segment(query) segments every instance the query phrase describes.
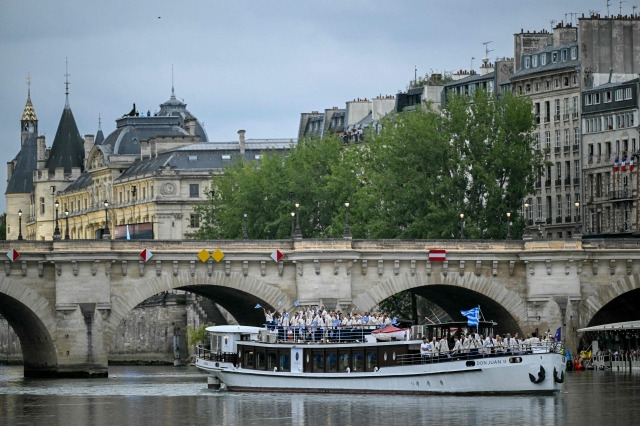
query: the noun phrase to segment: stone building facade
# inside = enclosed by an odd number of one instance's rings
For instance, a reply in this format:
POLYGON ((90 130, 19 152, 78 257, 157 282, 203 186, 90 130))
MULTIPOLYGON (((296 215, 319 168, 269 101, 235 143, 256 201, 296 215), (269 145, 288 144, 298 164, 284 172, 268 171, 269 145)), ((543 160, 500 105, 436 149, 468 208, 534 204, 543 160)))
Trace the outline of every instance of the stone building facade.
POLYGON ((638 220, 639 182, 637 162, 640 147, 638 143, 638 114, 639 110, 638 93, 638 78, 620 83, 606 83, 582 92, 582 122, 584 151, 582 157, 585 196, 584 208, 583 233, 587 236, 630 237, 640 229, 638 220))
POLYGON ((29 92, 21 123, 21 146, 18 155, 8 164, 7 197, 7 239, 23 238, 28 240, 109 238, 114 239, 182 239, 200 226, 200 218, 193 210, 194 204, 213 200, 212 177, 223 173, 225 166, 237 160, 258 160, 267 152, 286 152, 298 142, 294 139, 245 139, 245 130, 239 130, 236 142, 209 142, 203 126, 186 108, 186 104, 176 98, 172 87, 171 99, 161 105, 158 113, 140 113, 135 109, 116 120, 117 129, 105 138, 100 129, 96 135, 81 137, 67 99, 53 144, 49 149, 43 136, 38 136, 38 122, 29 92))
POLYGON ((544 238, 572 238, 576 230, 575 203, 581 203, 580 124, 579 102, 581 86, 579 76, 580 63, 577 28, 560 24, 550 33, 543 32, 515 34, 514 49, 516 55, 516 71, 510 80, 514 91, 530 98, 533 104, 536 121, 534 150, 544 153, 544 171, 535 181, 535 192, 525 200, 523 209, 527 223, 527 231, 544 238))

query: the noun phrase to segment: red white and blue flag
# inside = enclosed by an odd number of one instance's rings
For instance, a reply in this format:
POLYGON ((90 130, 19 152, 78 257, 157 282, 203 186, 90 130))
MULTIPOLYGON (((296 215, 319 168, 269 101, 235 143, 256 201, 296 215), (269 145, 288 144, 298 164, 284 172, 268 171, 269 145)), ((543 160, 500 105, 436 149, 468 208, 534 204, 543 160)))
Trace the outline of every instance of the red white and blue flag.
POLYGON ((623 156, 621 164, 621 171, 626 171, 626 163, 627 157, 625 156, 627 155, 623 156))
POLYGON ((619 157, 616 156, 614 162, 613 167, 613 171, 616 172, 618 171, 619 165, 619 157))
POLYGON ((429 261, 434 262, 442 262, 446 260, 446 250, 442 249, 431 249, 433 250, 429 250, 429 261))
POLYGON ((629 170, 632 171, 634 170, 634 156, 632 156, 630 157, 629 166, 629 170))

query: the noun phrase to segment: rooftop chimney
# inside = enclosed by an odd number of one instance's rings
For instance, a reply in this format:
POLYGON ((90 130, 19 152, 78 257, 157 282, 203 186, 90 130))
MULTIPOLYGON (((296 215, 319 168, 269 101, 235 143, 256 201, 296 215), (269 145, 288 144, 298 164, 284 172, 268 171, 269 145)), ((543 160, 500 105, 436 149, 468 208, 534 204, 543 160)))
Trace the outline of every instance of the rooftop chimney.
POLYGON ((245 153, 245 135, 246 131, 244 130, 240 130, 237 132, 239 136, 239 143, 240 153, 243 154, 245 153))

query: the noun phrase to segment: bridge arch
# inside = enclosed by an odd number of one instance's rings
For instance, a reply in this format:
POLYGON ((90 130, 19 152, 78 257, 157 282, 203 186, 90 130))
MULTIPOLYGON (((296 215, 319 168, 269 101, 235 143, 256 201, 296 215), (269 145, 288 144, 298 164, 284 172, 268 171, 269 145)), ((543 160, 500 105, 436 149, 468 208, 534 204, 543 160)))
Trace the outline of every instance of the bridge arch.
POLYGON ((56 332, 54 309, 46 298, 33 291, 22 283, 18 283, 7 277, 0 277, 0 311, 19 338, 24 364, 24 373, 26 377, 34 375, 41 377, 56 374, 58 361, 56 349, 54 343, 56 332))
MULTIPOLYGON (((370 310, 384 300, 402 291, 413 290, 431 299, 427 294, 429 289, 444 289, 450 293, 461 294, 465 295, 462 300, 476 301, 488 304, 483 310, 487 319, 494 319, 499 320, 499 328, 509 332, 521 330, 527 321, 527 309, 525 301, 517 292, 508 289, 501 285, 497 285, 489 278, 471 273, 443 275, 439 274, 411 276, 408 272, 382 281, 377 285, 354 298, 353 303, 361 310, 370 310)), ((447 301, 433 301, 445 308, 442 304, 447 301)), ((471 308, 472 306, 459 306, 458 309, 471 308)))
POLYGON ((261 324, 265 321, 262 309, 254 309, 257 303, 266 308, 289 308, 293 306, 290 297, 278 288, 251 275, 246 276, 239 272, 232 272, 228 275, 221 271, 214 271, 210 276, 204 272, 186 272, 180 271, 176 274, 163 274, 163 276, 137 279, 134 293, 125 289, 113 293, 117 294, 112 301, 112 306, 107 333, 107 346, 111 341, 112 337, 120 323, 136 305, 153 296, 162 292, 175 289, 186 290, 209 298, 222 306, 236 318, 241 318, 245 324, 261 324))
POLYGON ((606 285, 602 285, 598 286, 596 291, 582 302, 578 311, 579 321, 579 326, 584 327, 614 322, 618 322, 638 319, 637 308, 640 304, 640 277, 637 273, 625 276, 622 276, 606 285))

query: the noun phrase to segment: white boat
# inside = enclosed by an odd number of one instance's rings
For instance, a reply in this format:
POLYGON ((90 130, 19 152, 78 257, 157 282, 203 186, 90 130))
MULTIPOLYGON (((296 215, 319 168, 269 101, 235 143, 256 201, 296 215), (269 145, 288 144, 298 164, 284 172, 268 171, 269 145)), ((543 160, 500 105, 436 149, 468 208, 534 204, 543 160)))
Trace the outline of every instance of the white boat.
POLYGON ((344 330, 323 329, 312 334, 280 332, 266 328, 239 326, 215 326, 206 328, 211 338, 208 349, 199 345, 196 361, 197 367, 210 372, 208 388, 232 391, 341 393, 418 394, 480 394, 551 393, 559 391, 564 378, 565 366, 564 357, 555 345, 519 348, 518 352, 489 354, 478 353, 446 354, 427 357, 420 355, 421 334, 436 335, 449 330, 439 326, 414 326, 409 340, 379 341, 371 335, 372 329, 344 330))

